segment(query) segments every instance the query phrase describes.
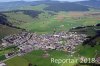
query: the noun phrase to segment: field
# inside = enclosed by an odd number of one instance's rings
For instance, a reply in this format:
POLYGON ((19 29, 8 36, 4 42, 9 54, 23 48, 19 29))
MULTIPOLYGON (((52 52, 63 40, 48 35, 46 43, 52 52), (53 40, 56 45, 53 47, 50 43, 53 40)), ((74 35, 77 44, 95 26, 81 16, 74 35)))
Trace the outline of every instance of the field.
POLYGON ((83 56, 89 58, 95 58, 97 54, 98 54, 100 50, 99 45, 94 46, 96 47, 91 47, 88 45, 84 46, 79 46, 77 49, 77 50, 76 54, 80 54, 78 55, 83 56))
POLYGON ((38 17, 35 17, 33 18, 28 15, 22 14, 24 13, 19 12, 15 14, 16 13, 5 13, 6 15, 10 17, 10 18, 7 19, 12 23, 12 24, 17 26, 28 30, 28 31, 35 32, 48 32, 46 33, 57 31, 55 32, 61 31, 70 30, 68 29, 74 28, 78 26, 82 26, 95 25, 99 23, 100 23, 100 15, 96 15, 99 14, 100 14, 100 12, 60 12, 56 13, 52 12, 50 12, 56 14, 54 15, 50 14, 47 10, 46 12, 39 14, 38 17))
MULTIPOLYGON (((67 66, 65 65, 73 66, 79 63, 65 63, 59 64, 55 63, 51 63, 51 58, 69 59, 69 58, 74 59, 79 58, 78 55, 81 57, 82 56, 90 58, 94 58, 95 56, 95 50, 99 50, 98 51, 100 50, 99 47, 100 46, 97 46, 93 48, 92 48, 89 46, 85 47, 87 46, 84 47, 82 46, 81 46, 76 49, 81 49, 79 51, 72 56, 70 56, 67 52, 59 51, 53 51, 55 50, 50 51, 50 50, 45 53, 45 52, 41 50, 37 50, 33 51, 32 52, 25 55, 19 57, 19 56, 13 58, 7 61, 6 62, 7 65, 10 66, 20 66, 18 65, 24 66, 28 66, 29 63, 32 63, 33 65, 44 66, 44 64, 48 66, 67 66), (45 57, 45 55, 47 52, 50 56, 45 57), (87 50, 90 49, 92 50, 87 50), (85 48, 85 51, 84 49, 85 48)), ((2 61, 3 56, 2 58, 0 58, 2 61)))
MULTIPOLYGON (((32 63, 33 65, 34 66, 34 65, 41 66, 45 66, 43 65, 50 66, 67 66, 65 65, 73 66, 78 64, 80 66, 84 66, 84 65, 82 65, 77 62, 78 63, 61 63, 59 64, 55 63, 51 63, 51 58, 53 58, 58 59, 56 58, 61 59, 70 59, 68 58, 73 59, 77 59, 83 56, 83 57, 90 58, 95 58, 97 54, 100 50, 99 46, 98 45, 94 47, 86 46, 78 46, 76 49, 77 52, 73 55, 71 57, 69 53, 61 51, 51 50, 44 52, 46 51, 38 50, 32 51, 32 52, 25 55, 18 57, 20 56, 18 56, 7 61, 6 62, 8 66, 28 66, 29 63, 32 63), (45 56, 46 53, 50 55, 49 56, 45 56), (89 50, 90 49, 92 50, 89 50), (96 51, 97 50, 99 51, 96 51)), ((89 65, 85 65, 86 66, 87 66, 89 65)))
POLYGON ((97 18, 94 18, 97 16, 90 16, 92 17, 84 16, 85 14, 81 12, 79 13, 74 12, 70 13, 69 11, 69 13, 65 12, 61 12, 59 13, 58 14, 53 16, 49 16, 48 14, 42 15, 44 16, 40 15, 40 17, 37 21, 36 19, 36 22, 28 23, 22 25, 22 26, 20 27, 25 28, 31 31, 36 32, 51 32, 55 30, 57 31, 61 31, 68 30, 74 27, 81 26, 94 25, 98 23, 100 23, 99 21, 100 21, 99 19, 100 17, 99 15, 97 20, 97 18), (48 16, 50 17, 47 17, 48 16))
MULTIPOLYGON (((50 50, 46 52, 51 56, 45 57, 44 54, 45 56, 45 52, 41 50, 36 50, 32 52, 25 55, 21 57, 16 57, 8 61, 6 61, 7 65, 10 66, 20 66, 18 65, 23 66, 28 66, 29 63, 32 63, 33 65, 42 66, 46 65, 47 66, 65 66, 65 64, 63 64, 51 63, 51 58, 56 58, 54 59, 61 58, 59 59, 71 58, 71 56, 66 55, 69 54, 62 51, 57 51, 53 50, 53 51, 50 50)), ((68 64, 71 66, 73 66, 74 63, 65 63, 68 64)))

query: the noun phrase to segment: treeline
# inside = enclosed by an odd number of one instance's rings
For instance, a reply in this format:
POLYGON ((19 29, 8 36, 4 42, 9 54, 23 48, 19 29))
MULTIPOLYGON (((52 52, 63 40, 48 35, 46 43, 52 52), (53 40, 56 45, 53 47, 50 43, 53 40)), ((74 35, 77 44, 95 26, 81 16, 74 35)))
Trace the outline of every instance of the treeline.
POLYGON ((93 27, 100 26, 100 23, 99 23, 95 25, 85 26, 79 26, 71 29, 80 29, 84 28, 88 27, 86 28, 91 27, 93 27))
POLYGON ((54 12, 63 11, 89 11, 89 10, 87 6, 83 6, 78 4, 66 2, 60 3, 62 2, 58 2, 54 1, 56 2, 51 2, 45 3, 48 5, 50 5, 43 10, 56 11, 54 12))
POLYGON ((0 14, 0 24, 7 25, 8 25, 8 22, 6 18, 7 16, 1 13, 0 14))
POLYGON ((83 5, 88 5, 88 6, 93 8, 100 9, 100 5, 98 4, 100 4, 100 0, 86 0, 88 1, 84 1, 76 2, 83 5))
POLYGON ((44 12, 40 11, 30 10, 13 10, 11 11, 6 11, 0 12, 1 13, 13 13, 17 14, 18 12, 22 12, 22 13, 30 16, 34 18, 35 17, 36 17, 40 14, 44 12))
POLYGON ((39 14, 44 13, 42 11, 38 11, 30 10, 25 10, 21 12, 23 12, 23 13, 30 16, 34 18, 38 16, 39 14))

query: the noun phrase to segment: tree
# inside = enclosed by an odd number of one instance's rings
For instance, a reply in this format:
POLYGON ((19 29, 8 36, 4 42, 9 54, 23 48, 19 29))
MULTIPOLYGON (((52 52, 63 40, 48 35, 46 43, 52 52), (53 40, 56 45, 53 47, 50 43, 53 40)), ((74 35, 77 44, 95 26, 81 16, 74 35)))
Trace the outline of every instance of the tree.
POLYGON ((1 14, 0 15, 0 24, 4 24, 3 25, 7 24, 7 20, 5 15, 1 14))
POLYGON ((96 25, 96 26, 100 26, 100 23, 96 25))
POLYGON ((38 65, 33 65, 36 66, 38 65))
POLYGON ((28 66, 32 66, 32 62, 31 64, 30 62, 28 66))

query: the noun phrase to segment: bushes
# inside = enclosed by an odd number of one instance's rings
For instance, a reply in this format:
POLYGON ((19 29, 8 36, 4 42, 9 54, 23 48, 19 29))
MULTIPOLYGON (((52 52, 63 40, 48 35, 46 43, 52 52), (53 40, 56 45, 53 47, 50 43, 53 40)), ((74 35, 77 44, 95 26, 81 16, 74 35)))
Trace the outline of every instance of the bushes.
POLYGON ((3 60, 7 59, 6 58, 5 55, 1 55, 0 57, 0 61, 3 60))

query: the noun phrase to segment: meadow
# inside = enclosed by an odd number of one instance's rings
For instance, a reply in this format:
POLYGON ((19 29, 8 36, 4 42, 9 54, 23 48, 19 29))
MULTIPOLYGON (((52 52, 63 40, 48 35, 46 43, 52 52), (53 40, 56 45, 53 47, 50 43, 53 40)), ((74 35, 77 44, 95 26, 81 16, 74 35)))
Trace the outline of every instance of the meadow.
MULTIPOLYGON (((86 46, 81 46, 81 45, 77 47, 76 50, 77 52, 71 56, 70 53, 62 51, 52 50, 45 51, 41 50, 35 50, 29 53, 22 56, 18 56, 11 59, 7 61, 6 62, 7 65, 10 66, 28 66, 29 63, 32 63, 33 66, 35 65, 40 66, 45 66, 43 65, 50 66, 67 66, 65 65, 74 66, 76 65, 81 66, 85 66, 81 64, 78 63, 80 62, 74 63, 61 63, 59 64, 55 63, 51 63, 51 58, 60 59, 70 59, 68 58, 73 59, 79 59, 81 57, 90 58, 94 58, 97 57, 95 56, 99 54, 98 53, 100 50, 100 49, 98 45, 94 47, 86 46), (45 54, 50 54, 47 56, 45 56, 45 54), (97 49, 98 51, 96 51, 97 49), (90 49, 92 50, 89 50, 90 49)), ((89 65, 84 65, 87 66, 89 65)))
POLYGON ((13 13, 5 13, 6 15, 10 17, 9 19, 8 17, 9 22, 13 23, 12 24, 25 29, 32 32, 45 32, 47 33, 57 31, 55 32, 63 31, 67 31, 72 28, 74 28, 78 26, 82 26, 95 25, 99 23, 100 23, 100 15, 96 15, 94 14, 99 14, 99 12, 64 12, 62 11, 57 13, 53 12, 50 12, 56 14, 54 15, 51 14, 47 11, 43 12, 45 13, 38 14, 38 16, 33 18, 31 16, 24 14, 21 12, 15 13, 17 14, 13 13))
MULTIPOLYGON (((50 55, 48 57, 44 57, 45 53, 45 52, 42 50, 34 50, 36 51, 32 51, 32 52, 20 57, 18 57, 18 56, 14 58, 9 60, 10 61, 6 61, 7 65, 10 66, 28 66, 29 63, 32 63, 33 65, 34 66, 34 65, 41 66, 45 66, 43 65, 50 66, 66 66, 66 64, 70 65, 71 66, 75 65, 77 63, 68 63, 64 64, 60 63, 60 64, 55 63, 51 63, 51 58, 55 58, 58 59, 56 58, 61 59, 65 59, 72 58, 72 57, 68 55, 68 53, 62 51, 50 50, 46 52, 47 53, 50 55)), ((74 59, 75 58, 73 58, 73 59, 74 59)))

